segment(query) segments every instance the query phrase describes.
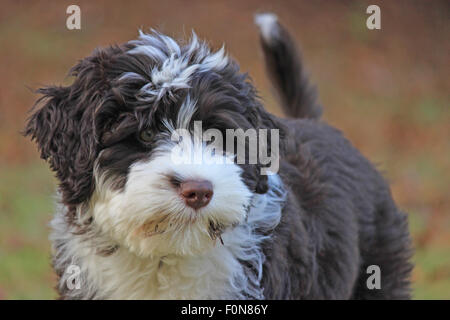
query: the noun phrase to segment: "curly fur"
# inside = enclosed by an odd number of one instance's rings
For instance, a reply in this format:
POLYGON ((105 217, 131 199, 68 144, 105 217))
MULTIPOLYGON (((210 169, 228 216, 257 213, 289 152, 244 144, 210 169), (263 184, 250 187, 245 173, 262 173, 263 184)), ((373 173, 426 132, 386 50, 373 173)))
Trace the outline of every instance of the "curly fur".
MULTIPOLYGON (((278 118, 265 111, 251 82, 222 48, 214 52, 194 34, 188 43, 179 43, 162 33, 140 34, 139 39, 117 46, 96 50, 72 69, 73 84, 66 87, 53 86, 37 90, 43 95, 36 104, 25 131, 38 145, 42 158, 49 162, 59 181, 60 204, 52 222, 53 266, 59 278, 58 291, 64 299, 161 299, 178 298, 199 299, 246 298, 261 299, 408 299, 411 249, 406 216, 395 206, 388 184, 372 165, 336 130, 319 119, 322 108, 317 101, 315 88, 310 85, 293 40, 272 14, 256 17, 270 78, 278 92, 282 106, 289 119, 278 118), (279 174, 267 176, 260 173, 265 164, 231 163, 224 167, 188 166, 175 167, 169 161, 170 131, 181 126, 192 133, 194 121, 202 121, 203 129, 279 129, 281 141, 279 174), (197 213, 183 205, 176 193, 179 182, 192 177, 213 181, 215 192, 212 203, 197 213), (377 264, 381 270, 381 289, 368 290, 366 268, 377 264), (82 289, 69 290, 67 268, 74 264, 81 268, 82 289), (151 134, 151 141, 143 141, 139 138, 144 129, 151 134)), ((220 152, 212 157, 234 157, 220 152)))

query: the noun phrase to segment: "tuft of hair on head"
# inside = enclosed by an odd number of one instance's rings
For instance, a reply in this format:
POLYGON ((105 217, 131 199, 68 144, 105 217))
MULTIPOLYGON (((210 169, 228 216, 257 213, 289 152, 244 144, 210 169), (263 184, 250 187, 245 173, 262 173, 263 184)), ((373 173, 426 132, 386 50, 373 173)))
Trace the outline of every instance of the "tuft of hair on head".
POLYGON ((254 19, 254 23, 259 27, 261 35, 263 39, 266 43, 271 44, 273 40, 279 37, 279 29, 278 18, 276 14, 270 13, 261 13, 259 14, 255 14, 254 19))

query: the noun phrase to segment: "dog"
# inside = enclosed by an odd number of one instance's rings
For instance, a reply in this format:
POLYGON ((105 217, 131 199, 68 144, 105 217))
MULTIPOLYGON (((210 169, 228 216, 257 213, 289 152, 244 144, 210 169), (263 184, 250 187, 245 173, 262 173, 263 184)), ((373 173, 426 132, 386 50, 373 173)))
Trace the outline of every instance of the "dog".
POLYGON ((39 89, 40 96, 23 132, 38 144, 42 159, 47 160, 59 181, 57 213, 51 221, 52 263, 58 278, 57 291, 62 299, 410 299, 411 248, 406 215, 395 206, 388 185, 372 164, 361 155, 339 131, 320 120, 322 108, 317 99, 316 88, 309 83, 297 45, 273 13, 256 15, 268 74, 278 94, 286 118, 276 117, 265 110, 249 77, 240 72, 238 64, 221 49, 214 51, 193 32, 189 41, 179 42, 154 30, 124 44, 98 49, 71 69, 74 80, 70 86, 52 86, 39 89), (264 137, 258 136, 260 148, 276 156, 278 163, 271 172, 260 159, 249 161, 250 140, 233 141, 227 145, 246 151, 243 162, 236 161, 236 155, 210 142, 196 141, 193 128, 196 122, 202 125, 201 134, 212 128, 222 134, 230 130, 267 130, 264 137), (379 268, 380 285, 375 288, 368 286, 371 265, 379 268), (181 144, 178 155, 189 160, 192 155, 201 157, 201 162, 184 161, 175 163, 173 149, 181 144), (177 137, 180 128, 188 136, 177 137), (278 137, 273 146, 270 141, 278 137))

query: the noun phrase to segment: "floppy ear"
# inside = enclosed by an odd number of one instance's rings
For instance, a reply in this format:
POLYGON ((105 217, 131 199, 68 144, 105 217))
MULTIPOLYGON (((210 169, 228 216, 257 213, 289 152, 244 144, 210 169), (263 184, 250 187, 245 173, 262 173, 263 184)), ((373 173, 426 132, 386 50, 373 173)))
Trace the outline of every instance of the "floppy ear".
POLYGON ((95 146, 87 138, 93 130, 89 119, 82 119, 86 116, 84 109, 77 105, 76 99, 71 96, 71 87, 53 87, 40 88, 37 92, 43 95, 36 103, 24 131, 24 136, 30 136, 37 144, 43 159, 49 162, 51 168, 55 173, 60 182, 60 189, 62 193, 64 203, 73 205, 82 202, 92 191, 91 181, 95 146))
POLYGON ((55 171, 64 166, 64 159, 61 155, 64 138, 62 135, 67 135, 68 120, 64 111, 65 107, 65 103, 68 97, 68 88, 60 87, 48 87, 37 90, 37 93, 44 94, 38 100, 32 110, 33 114, 28 121, 24 134, 36 142, 41 153, 41 158, 49 161, 51 168, 55 171))

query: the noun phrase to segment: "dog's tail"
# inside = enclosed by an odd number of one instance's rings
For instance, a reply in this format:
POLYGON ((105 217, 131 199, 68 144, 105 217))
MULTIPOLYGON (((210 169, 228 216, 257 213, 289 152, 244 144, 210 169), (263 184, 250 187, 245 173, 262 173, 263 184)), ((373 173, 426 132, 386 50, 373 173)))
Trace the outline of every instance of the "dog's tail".
POLYGON ((264 53, 268 74, 271 81, 278 93, 283 109, 287 116, 295 118, 319 118, 323 110, 317 100, 317 92, 315 87, 310 85, 309 81, 301 61, 301 54, 297 49, 294 41, 286 30, 278 21, 277 16, 271 13, 265 13, 255 15, 255 23, 259 28, 262 47, 264 53))

